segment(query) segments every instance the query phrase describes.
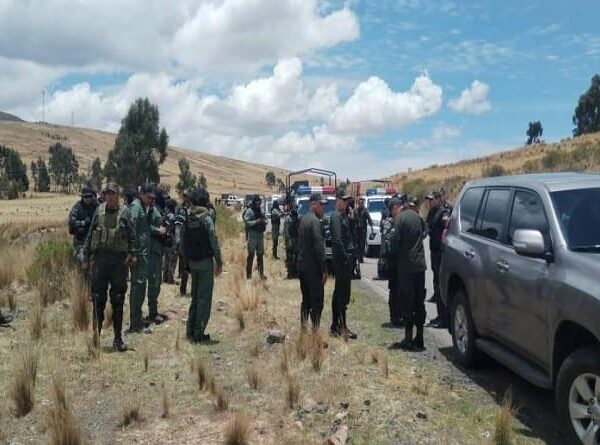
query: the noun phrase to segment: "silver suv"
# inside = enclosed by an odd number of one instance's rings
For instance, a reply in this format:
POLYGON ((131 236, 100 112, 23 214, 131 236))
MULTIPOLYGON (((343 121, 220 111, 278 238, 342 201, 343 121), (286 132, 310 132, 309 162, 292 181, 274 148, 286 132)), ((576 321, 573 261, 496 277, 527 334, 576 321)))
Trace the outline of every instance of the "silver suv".
POLYGON ((444 250, 441 268, 441 296, 450 309, 454 352, 458 361, 465 366, 473 366, 481 350, 534 384, 546 388, 555 388, 557 412, 570 437, 570 443, 600 444, 600 174, 557 173, 493 178, 469 182, 463 188, 445 233, 444 250))

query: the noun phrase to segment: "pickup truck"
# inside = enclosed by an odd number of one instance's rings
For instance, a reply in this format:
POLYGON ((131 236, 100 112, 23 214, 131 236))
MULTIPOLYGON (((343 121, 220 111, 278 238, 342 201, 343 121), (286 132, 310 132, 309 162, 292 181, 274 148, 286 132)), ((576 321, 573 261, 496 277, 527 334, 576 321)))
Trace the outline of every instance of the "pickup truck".
POLYGON ((226 199, 223 200, 226 206, 232 206, 241 205, 245 202, 244 201, 243 199, 236 196, 237 195, 229 194, 231 195, 227 195, 226 199))

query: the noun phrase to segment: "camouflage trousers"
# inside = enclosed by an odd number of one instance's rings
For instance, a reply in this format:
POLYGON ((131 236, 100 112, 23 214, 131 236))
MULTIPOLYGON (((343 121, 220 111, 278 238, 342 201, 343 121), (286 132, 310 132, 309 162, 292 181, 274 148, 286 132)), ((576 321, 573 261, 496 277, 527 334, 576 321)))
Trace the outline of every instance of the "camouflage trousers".
POLYGON ((178 257, 178 249, 175 245, 169 248, 165 247, 164 251, 163 274, 163 282, 173 284, 175 271, 177 265, 178 257))

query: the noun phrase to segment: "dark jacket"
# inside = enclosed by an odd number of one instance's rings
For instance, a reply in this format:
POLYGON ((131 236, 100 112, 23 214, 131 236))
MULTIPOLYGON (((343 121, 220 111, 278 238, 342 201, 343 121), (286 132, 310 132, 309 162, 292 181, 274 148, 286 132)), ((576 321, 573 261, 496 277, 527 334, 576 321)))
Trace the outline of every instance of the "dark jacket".
POLYGON ((429 210, 426 221, 429 234, 430 244, 430 250, 433 252, 442 252, 442 235, 447 221, 450 217, 452 210, 452 205, 445 203, 437 208, 433 208, 429 210))
POLYGON ((396 217, 394 223, 394 233, 392 243, 392 247, 396 258, 398 270, 402 273, 413 273, 425 271, 427 267, 424 252, 423 242, 424 234, 424 226, 422 218, 415 212, 407 209, 400 212, 396 217))
POLYGON ((321 222, 317 217, 312 210, 301 218, 299 227, 298 244, 299 253, 298 254, 298 271, 303 272, 311 272, 315 271, 323 273, 327 272, 325 253, 325 246, 322 226, 321 222))
POLYGON ((350 229, 350 225, 346 214, 336 209, 331 216, 330 221, 330 228, 332 248, 332 254, 334 266, 346 266, 352 264, 353 262, 354 245, 350 229))
POLYGON ((204 225, 207 236, 207 240, 210 245, 208 250, 210 254, 207 258, 213 259, 220 268, 222 265, 222 258, 220 246, 213 219, 208 209, 204 207, 192 205, 188 211, 189 213, 185 224, 182 225, 181 232, 181 249, 184 260, 190 267, 192 270, 196 269, 199 262, 189 259, 189 252, 186 252, 187 223, 189 219, 196 218, 204 225))
POLYGON ((94 200, 89 206, 84 205, 82 201, 77 202, 70 211, 69 218, 69 233, 74 236, 74 241, 76 245, 82 245, 84 243, 96 209, 98 207, 98 203, 94 200))

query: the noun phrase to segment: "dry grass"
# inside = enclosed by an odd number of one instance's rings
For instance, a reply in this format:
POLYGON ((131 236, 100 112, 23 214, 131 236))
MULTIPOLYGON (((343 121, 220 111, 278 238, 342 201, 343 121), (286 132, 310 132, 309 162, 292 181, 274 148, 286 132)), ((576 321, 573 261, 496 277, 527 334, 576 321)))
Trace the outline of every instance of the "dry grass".
POLYGON ((260 390, 263 385, 263 380, 262 375, 257 363, 253 362, 247 370, 247 377, 249 386, 254 390, 260 390))
POLYGON ((97 329, 94 329, 93 333, 91 338, 86 338, 86 342, 88 357, 94 360, 96 360, 101 356, 100 340, 99 335, 97 329))
POLYGON ((31 315, 30 322, 30 330, 31 338, 35 341, 39 341, 41 338, 44 326, 44 321, 43 306, 38 302, 34 302, 31 315))
POLYGON ((411 387, 411 391, 416 394, 420 396, 430 396, 432 388, 431 381, 428 377, 424 376, 419 376, 416 381, 411 387))
POLYGON ((354 355, 356 358, 359 365, 364 365, 366 361, 366 353, 365 348, 361 346, 357 346, 353 351, 354 355))
POLYGON ((177 323, 177 326, 175 338, 175 350, 178 352, 182 351, 181 350, 181 327, 180 323, 177 323))
POLYGON ((193 366, 196 375, 198 390, 203 391, 207 389, 207 385, 209 381, 209 376, 206 368, 204 362, 201 357, 197 356, 195 360, 193 366))
POLYGON ((282 349, 281 359, 279 368, 282 375, 287 377, 290 373, 290 368, 292 364, 292 360, 291 355, 289 348, 284 345, 282 349))
POLYGON ((84 332, 88 330, 90 325, 90 315, 87 301, 88 299, 88 289, 86 284, 81 279, 79 275, 76 271, 71 271, 67 276, 67 284, 69 291, 71 307, 71 312, 73 324, 77 330, 84 332))
POLYGON ((514 443, 513 420, 513 404, 511 392, 507 391, 503 399, 500 410, 496 418, 492 443, 495 445, 511 445, 514 443))
POLYGON ((126 427, 137 422, 142 422, 143 418, 141 412, 141 405, 139 400, 127 400, 123 402, 122 413, 122 421, 121 426, 126 427))
POLYGON ((315 372, 320 372, 325 358, 324 349, 324 341, 319 331, 311 336, 311 361, 312 367, 315 372))
POLYGON ((37 373, 39 358, 39 350, 34 346, 31 345, 18 353, 19 359, 19 363, 14 372, 14 377, 11 396, 15 406, 15 414, 19 417, 23 417, 33 410, 35 402, 35 389, 37 377, 37 373))
POLYGON ((148 372, 149 365, 150 353, 149 348, 146 346, 145 345, 142 349, 142 358, 144 370, 144 372, 148 372))
POLYGON ((162 388, 162 413, 161 417, 165 419, 170 418, 171 416, 171 407, 172 405, 171 396, 169 392, 165 383, 163 381, 162 388))
POLYGON ((251 422, 249 417, 243 413, 236 413, 234 417, 228 423, 225 432, 225 438, 224 445, 248 445, 251 427, 251 422))
POLYGON ((296 350, 296 354, 299 361, 304 361, 308 355, 311 349, 311 336, 307 331, 302 330, 299 335, 295 342, 296 350))
POLYGON ((229 396, 223 386, 217 383, 216 382, 213 386, 212 394, 214 395, 213 406, 216 412, 222 412, 226 411, 229 407, 229 396))
POLYGON ((285 397, 286 405, 289 409, 293 409, 297 405, 299 401, 300 391, 300 387, 295 377, 288 375, 285 379, 285 397))
POLYGON ((382 374, 387 379, 389 375, 389 362, 387 354, 383 351, 379 349, 372 350, 372 363, 378 365, 382 374))
POLYGON ((78 445, 83 443, 82 433, 80 428, 72 413, 65 389, 63 377, 58 376, 53 377, 53 406, 49 409, 47 422, 51 438, 50 445, 78 445))
POLYGON ((108 329, 112 327, 113 321, 113 310, 112 306, 109 301, 107 303, 104 312, 104 316, 103 329, 108 329))
POLYGON ((245 321, 244 314, 241 308, 238 308, 236 311, 236 319, 238 323, 238 329, 240 332, 244 331, 245 327, 245 321))

